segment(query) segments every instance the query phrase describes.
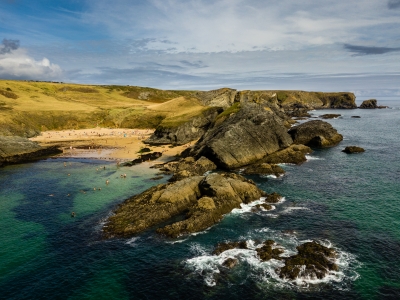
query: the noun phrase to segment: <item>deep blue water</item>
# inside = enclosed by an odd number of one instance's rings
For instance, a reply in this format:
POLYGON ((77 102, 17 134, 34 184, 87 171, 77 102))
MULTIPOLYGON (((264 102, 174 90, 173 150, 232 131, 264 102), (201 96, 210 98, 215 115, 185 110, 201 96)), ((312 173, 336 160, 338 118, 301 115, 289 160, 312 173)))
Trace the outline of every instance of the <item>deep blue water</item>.
POLYGON ((342 117, 329 121, 345 138, 338 147, 314 151, 307 162, 299 166, 285 165, 286 175, 279 179, 256 176, 250 177, 266 192, 276 191, 286 198, 273 211, 253 213, 248 206, 226 215, 222 222, 199 234, 172 240, 161 237, 150 231, 130 239, 101 240, 102 223, 116 205, 128 197, 140 192, 157 183, 150 179, 158 171, 148 168, 148 164, 132 168, 120 167, 111 162, 80 159, 52 159, 0 169, 0 299, 286 299, 400 299, 400 102, 380 102, 394 108, 381 110, 329 110, 312 112, 314 116, 326 113, 340 113, 342 117), (266 239, 273 239, 286 248, 288 254, 294 253, 296 246, 308 240, 317 240, 336 249, 340 271, 322 282, 310 281, 291 283, 280 280, 274 270, 280 264, 276 261, 261 263, 251 250, 234 250, 218 257, 210 254, 217 242, 244 240, 251 246, 266 239), (241 264, 229 271, 220 266, 226 256, 238 258, 241 264), (348 155, 341 152, 346 145, 356 145, 367 149, 363 154, 348 155), (126 179, 119 178, 122 173, 128 174, 126 179), (69 217, 73 210, 76 214, 75 218, 69 217), (362 116, 356 120, 353 115, 362 116))

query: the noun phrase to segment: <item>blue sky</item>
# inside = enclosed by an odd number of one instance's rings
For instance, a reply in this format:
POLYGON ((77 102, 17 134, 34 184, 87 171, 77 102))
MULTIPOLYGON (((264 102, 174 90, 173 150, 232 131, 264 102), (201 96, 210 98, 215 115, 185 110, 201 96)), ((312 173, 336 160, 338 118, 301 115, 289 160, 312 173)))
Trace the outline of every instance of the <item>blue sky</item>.
POLYGON ((292 0, 184 0, 112 0, 0 0, 0 79, 28 79, 100 84, 113 84, 147 86, 169 89, 191 89, 206 90, 224 87, 240 89, 292 89, 330 91, 352 91, 361 96, 400 95, 400 0, 348 0, 344 1, 292 0))

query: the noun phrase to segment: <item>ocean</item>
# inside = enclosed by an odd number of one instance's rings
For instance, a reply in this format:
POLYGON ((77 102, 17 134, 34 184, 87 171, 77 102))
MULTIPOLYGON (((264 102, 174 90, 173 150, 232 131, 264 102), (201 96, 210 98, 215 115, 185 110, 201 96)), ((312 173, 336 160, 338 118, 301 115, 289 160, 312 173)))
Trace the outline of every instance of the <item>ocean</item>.
POLYGON ((329 121, 345 138, 337 147, 314 151, 302 165, 281 165, 287 171, 284 177, 248 176, 267 192, 277 192, 285 198, 271 211, 251 211, 251 204, 228 213, 220 223, 200 233, 175 239, 165 238, 150 230, 132 238, 102 240, 101 228, 114 207, 125 199, 156 184, 166 182, 168 177, 156 181, 152 180, 158 170, 149 168, 149 163, 132 167, 120 167, 111 161, 70 158, 52 158, 27 164, 8 166, 0 170, 0 299, 331 299, 400 299, 400 99, 379 101, 379 105, 389 105, 390 109, 370 110, 323 110, 311 112, 314 117, 327 113, 339 113, 341 117, 329 121), (293 254, 299 244, 314 240, 336 250, 339 269, 323 280, 306 279, 290 282, 280 279, 274 270, 282 264, 278 261, 260 262, 253 250, 259 242, 272 238, 285 248, 285 255, 293 254), (212 255, 213 248, 220 242, 246 240, 250 249, 226 251, 219 256, 212 255), (340 151, 349 144, 365 148, 365 153, 348 155, 340 151), (221 266, 226 257, 236 257, 240 263, 230 271, 221 266))

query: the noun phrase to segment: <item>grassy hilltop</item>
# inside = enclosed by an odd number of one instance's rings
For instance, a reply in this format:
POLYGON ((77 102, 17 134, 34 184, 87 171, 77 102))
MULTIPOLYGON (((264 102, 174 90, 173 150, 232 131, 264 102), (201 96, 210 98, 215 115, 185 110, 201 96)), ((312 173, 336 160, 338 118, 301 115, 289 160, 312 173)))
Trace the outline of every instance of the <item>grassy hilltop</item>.
POLYGON ((103 86, 68 84, 60 83, 0 80, 0 134, 9 135, 33 136, 44 130, 52 130, 88 128, 99 126, 103 127, 154 128, 162 122, 171 125, 184 122, 206 109, 196 98, 192 97, 193 92, 185 91, 166 91, 149 88, 129 86, 103 86))
POLYGON ((37 135, 40 131, 49 130, 74 129, 92 128, 96 126, 118 128, 155 128, 160 125, 165 128, 175 127, 187 121, 213 106, 228 108, 225 115, 241 108, 239 104, 244 102, 269 103, 289 110, 294 107, 321 108, 355 108, 355 96, 351 93, 331 93, 296 91, 237 91, 233 89, 226 88, 210 91, 169 91, 144 87, 107 85, 86 85, 46 82, 0 80, 0 135, 16 135, 30 137, 37 135))

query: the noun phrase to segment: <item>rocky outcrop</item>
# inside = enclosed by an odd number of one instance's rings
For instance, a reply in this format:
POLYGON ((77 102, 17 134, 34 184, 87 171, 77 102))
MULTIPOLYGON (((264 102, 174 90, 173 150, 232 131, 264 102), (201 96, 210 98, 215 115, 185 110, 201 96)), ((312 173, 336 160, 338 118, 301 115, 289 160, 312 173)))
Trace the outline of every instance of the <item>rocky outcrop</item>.
POLYGON ((284 252, 283 248, 277 247, 275 241, 271 240, 266 240, 268 241, 265 241, 262 247, 256 249, 259 258, 263 261, 267 261, 271 259, 276 259, 278 260, 283 259, 279 256, 284 252))
POLYGON ((196 160, 192 157, 188 157, 175 161, 169 162, 164 164, 160 171, 170 174, 173 173, 173 175, 169 181, 172 182, 180 180, 191 176, 202 175, 208 171, 214 170, 218 167, 211 161, 205 157, 201 157, 196 160))
POLYGON ((326 108, 357 108, 355 101, 355 96, 353 93, 343 92, 332 93, 316 92, 295 91, 273 90, 269 90, 249 91, 251 90, 238 91, 226 88, 204 92, 197 92, 192 95, 199 99, 205 106, 218 106, 226 108, 232 105, 236 102, 245 103, 256 103, 271 107, 280 109, 283 108, 287 112, 298 110, 300 108, 304 111, 315 108, 317 109, 326 108))
POLYGON ((186 214, 185 219, 157 229, 159 233, 172 237, 201 231, 211 226, 221 220, 223 215, 240 206, 241 203, 248 203, 258 199, 265 194, 252 182, 239 175, 233 174, 211 174, 206 176, 193 176, 170 184, 161 184, 151 188, 146 191, 127 200, 119 206, 105 224, 103 230, 105 237, 128 237, 170 220, 171 218, 186 214))
POLYGON ((341 116, 340 114, 323 114, 325 115, 321 115, 320 118, 325 119, 332 119, 337 118, 341 116))
POLYGON ((285 266, 279 269, 278 272, 280 277, 292 280, 302 277, 313 279, 323 279, 331 271, 339 271, 338 266, 334 262, 336 254, 332 248, 328 248, 314 241, 305 243, 296 247, 298 251, 298 254, 285 259, 285 266))
POLYGON ((231 106, 234 102, 237 91, 234 89, 226 88, 222 88, 220 89, 208 91, 202 91, 196 92, 193 96, 199 99, 203 105, 207 106, 227 108, 231 106))
POLYGON ((163 153, 159 152, 150 152, 152 153, 141 154, 140 157, 128 162, 126 162, 122 165, 125 166, 131 166, 142 163, 142 162, 155 160, 161 157, 163 153))
POLYGON ((288 132, 291 136, 294 142, 294 143, 306 145, 311 147, 320 148, 331 147, 336 145, 343 140, 343 136, 337 133, 336 129, 333 128, 331 124, 320 120, 312 120, 314 121, 309 121, 294 127, 289 130, 288 132))
POLYGON ((284 149, 273 153, 269 155, 262 159, 263 162, 270 164, 276 164, 285 163, 296 164, 300 164, 306 161, 307 161, 306 156, 306 154, 308 154, 312 152, 311 148, 307 146, 299 144, 299 145, 294 144, 284 149))
POLYGON ((357 146, 348 146, 343 150, 341 151, 344 152, 348 154, 359 153, 365 152, 366 151, 362 148, 357 146))
MULTIPOLYGON (((296 247, 298 253, 289 257, 281 256, 284 253, 285 249, 272 240, 266 240, 265 242, 255 248, 255 251, 259 260, 264 261, 268 261, 272 259, 284 261, 284 266, 275 270, 280 278, 293 281, 302 278, 310 280, 322 279, 330 273, 339 271, 339 266, 335 263, 336 259, 336 252, 331 248, 326 247, 314 241, 305 243, 296 247)), ((246 241, 242 241, 238 242, 219 243, 213 252, 213 255, 219 255, 226 251, 234 249, 248 249, 246 241)), ((230 258, 237 261, 228 264, 233 266, 239 263, 236 258, 230 258)))
POLYGON ((374 109, 378 108, 377 101, 376 99, 370 99, 368 100, 364 100, 360 106, 358 107, 361 109, 374 109))
POLYGON ((234 249, 248 249, 247 246, 247 242, 245 241, 241 241, 237 242, 230 242, 220 243, 217 245, 212 253, 214 255, 218 255, 222 253, 223 252, 234 249))
POLYGON ((293 142, 287 131, 281 118, 270 110, 266 110, 264 106, 250 103, 245 105, 237 112, 230 115, 224 122, 209 129, 199 141, 194 146, 189 153, 190 156, 198 157, 204 156, 211 160, 219 167, 227 169, 233 169, 254 163, 258 161, 267 155, 287 147, 293 142))
POLYGON ((159 125, 156 129, 154 133, 145 141, 146 144, 153 145, 164 145, 169 144, 178 145, 182 145, 198 139, 206 132, 211 125, 217 115, 222 112, 222 109, 218 107, 214 107, 205 111, 200 115, 193 118, 189 121, 182 124, 178 124, 175 126, 167 126, 159 125))
POLYGON ((0 166, 11 164, 22 163, 42 158, 46 156, 62 153, 62 151, 55 146, 49 147, 41 147, 38 143, 31 141, 27 138, 12 136, 0 136, 0 166))
POLYGON ((285 174, 285 171, 279 166, 275 164, 259 163, 261 164, 254 164, 246 168, 245 169, 242 173, 242 174, 247 175, 257 174, 262 175, 273 175, 277 177, 281 176, 281 175, 285 174))

